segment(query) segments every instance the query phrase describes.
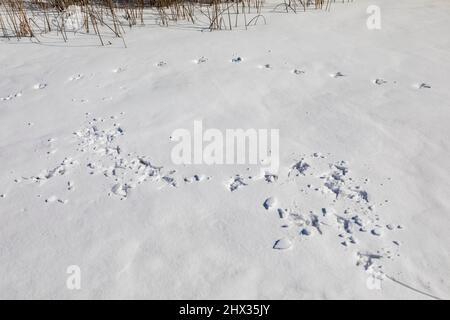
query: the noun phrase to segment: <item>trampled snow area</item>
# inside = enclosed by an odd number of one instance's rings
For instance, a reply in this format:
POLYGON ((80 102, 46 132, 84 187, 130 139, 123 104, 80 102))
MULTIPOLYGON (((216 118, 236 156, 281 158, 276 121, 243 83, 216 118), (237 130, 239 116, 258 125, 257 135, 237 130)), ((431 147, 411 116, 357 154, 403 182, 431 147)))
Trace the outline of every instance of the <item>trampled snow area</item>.
POLYGON ((446 0, 359 0, 352 3, 334 3, 330 12, 284 13, 263 9, 267 23, 241 30, 208 32, 184 23, 166 28, 155 26, 138 27, 126 32, 127 49, 120 39, 111 39, 111 46, 99 47, 97 37, 78 34, 65 43, 55 34, 43 36, 39 45, 26 40, 0 40, 0 298, 39 298, 290 299, 383 299, 450 299, 450 2, 446 0), (195 121, 201 120, 205 129, 280 129, 280 170, 275 175, 264 174, 259 165, 179 165, 172 163, 173 133, 177 128, 193 131, 195 121), (381 30, 369 30, 366 25, 368 5, 381 7, 381 30), (81 273, 81 289, 71 291, 67 286, 71 266, 78 266, 81 273))

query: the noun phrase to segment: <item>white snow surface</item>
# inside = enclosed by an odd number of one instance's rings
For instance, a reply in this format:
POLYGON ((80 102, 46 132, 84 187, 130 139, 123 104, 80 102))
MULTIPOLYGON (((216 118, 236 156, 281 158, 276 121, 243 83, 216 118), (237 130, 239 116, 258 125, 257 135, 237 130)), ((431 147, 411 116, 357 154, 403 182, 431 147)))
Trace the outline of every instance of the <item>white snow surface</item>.
POLYGON ((264 12, 267 22, 244 30, 205 32, 183 25, 167 27, 147 26, 126 31, 127 49, 118 38, 102 48, 94 36, 78 34, 65 43, 55 34, 43 36, 40 44, 23 41, 0 39, 0 298, 91 299, 125 298, 182 299, 409 299, 450 298, 450 37, 450 2, 446 0, 359 0, 352 3, 334 3, 330 12, 319 11, 292 13, 264 12), (176 165, 171 162, 172 132, 180 127, 192 130, 194 120, 202 120, 205 128, 272 128, 280 130, 280 171, 276 177, 261 177, 258 165, 176 165), (381 7, 382 30, 368 30, 366 8, 373 3, 381 7), (66 269, 73 264, 81 268, 81 290, 68 290, 66 269), (265 200, 272 199, 266 211, 265 200))

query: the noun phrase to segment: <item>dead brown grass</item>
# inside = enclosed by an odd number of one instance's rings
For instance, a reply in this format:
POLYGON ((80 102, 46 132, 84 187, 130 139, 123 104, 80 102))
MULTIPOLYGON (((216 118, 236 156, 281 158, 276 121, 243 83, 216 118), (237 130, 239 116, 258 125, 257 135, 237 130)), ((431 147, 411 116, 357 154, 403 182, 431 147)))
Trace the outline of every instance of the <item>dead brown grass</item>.
MULTIPOLYGON (((103 35, 108 31, 115 36, 123 39, 124 28, 145 24, 147 19, 152 19, 164 27, 182 21, 194 24, 206 20, 210 30, 231 30, 240 26, 246 27, 265 21, 262 11, 264 4, 264 0, 0 0, 0 36, 8 38, 17 38, 32 37, 39 40, 39 35, 54 31, 67 41, 69 32, 81 32, 92 33, 98 36, 100 43, 104 45, 103 35)), ((276 8, 294 12, 310 9, 328 9, 334 0, 283 0, 276 8)))

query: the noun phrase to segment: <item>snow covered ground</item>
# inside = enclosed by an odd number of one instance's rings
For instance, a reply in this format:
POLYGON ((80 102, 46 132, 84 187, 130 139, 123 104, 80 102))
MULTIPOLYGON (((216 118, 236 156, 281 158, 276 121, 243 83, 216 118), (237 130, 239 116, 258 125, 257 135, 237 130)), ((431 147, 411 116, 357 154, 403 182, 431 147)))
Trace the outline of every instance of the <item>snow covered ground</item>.
POLYGON ((330 12, 318 11, 294 14, 264 11, 267 22, 244 30, 203 32, 186 24, 164 28, 152 26, 134 28, 126 33, 127 49, 118 38, 110 46, 100 47, 95 36, 77 35, 66 44, 56 35, 45 35, 39 43, 0 39, 0 298, 32 298, 281 299, 409 299, 450 298, 450 37, 450 2, 446 0, 359 0, 352 3, 336 3, 330 12), (192 131, 195 120, 202 120, 204 128, 231 129, 280 129, 280 169, 276 176, 261 176, 259 165, 176 165, 171 161, 172 133, 181 127, 192 131), (381 30, 369 30, 366 25, 368 5, 381 7, 381 30), (68 267, 76 265, 81 272, 81 289, 67 289, 68 267))

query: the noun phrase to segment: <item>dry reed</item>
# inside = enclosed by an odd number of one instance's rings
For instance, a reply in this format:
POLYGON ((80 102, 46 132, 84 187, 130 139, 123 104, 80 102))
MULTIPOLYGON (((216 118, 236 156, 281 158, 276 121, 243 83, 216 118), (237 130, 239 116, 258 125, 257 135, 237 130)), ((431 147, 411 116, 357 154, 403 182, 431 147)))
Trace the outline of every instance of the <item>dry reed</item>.
MULTIPOLYGON (((151 19, 164 26, 183 21, 195 24, 206 21, 208 30, 231 30, 240 26, 248 27, 261 21, 266 22, 263 14, 264 0, 0 0, 0 36, 8 38, 14 37, 18 38, 31 37, 38 39, 40 35, 50 32, 56 32, 67 42, 69 32, 81 32, 92 33, 98 36, 100 43, 104 45, 103 34, 108 31, 115 36, 123 39, 124 27, 131 27, 145 24, 146 20, 151 19)), ((328 9, 334 0, 285 0, 274 8, 295 12, 310 9, 328 9)))

